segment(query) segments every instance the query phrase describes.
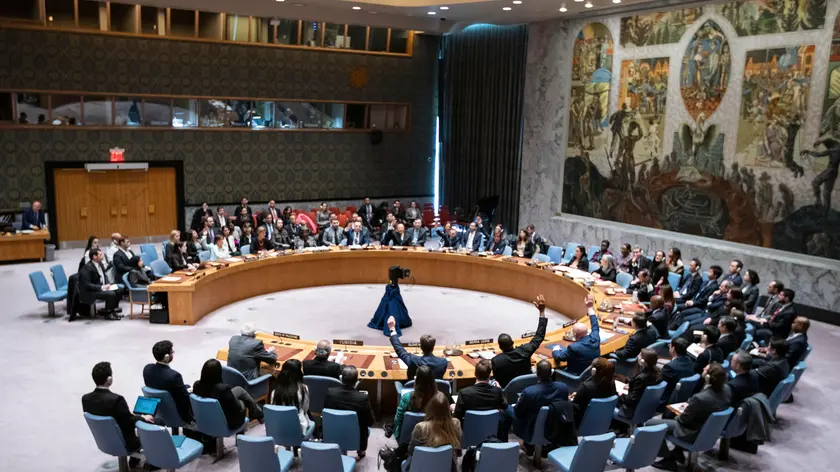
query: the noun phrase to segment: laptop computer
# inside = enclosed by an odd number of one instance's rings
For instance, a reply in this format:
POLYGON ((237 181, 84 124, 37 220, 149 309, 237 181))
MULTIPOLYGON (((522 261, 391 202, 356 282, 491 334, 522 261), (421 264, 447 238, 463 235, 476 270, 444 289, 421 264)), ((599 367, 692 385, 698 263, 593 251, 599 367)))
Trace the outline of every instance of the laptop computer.
POLYGON ((135 404, 134 408, 133 413, 139 415, 150 415, 154 416, 160 402, 160 399, 151 397, 139 396, 135 404))

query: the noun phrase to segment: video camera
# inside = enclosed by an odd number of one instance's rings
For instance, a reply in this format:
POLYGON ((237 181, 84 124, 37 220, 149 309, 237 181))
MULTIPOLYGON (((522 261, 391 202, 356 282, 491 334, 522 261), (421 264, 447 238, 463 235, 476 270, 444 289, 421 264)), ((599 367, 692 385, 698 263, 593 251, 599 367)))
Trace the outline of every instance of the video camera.
POLYGON ((389 280, 393 285, 397 285, 398 280, 407 278, 411 276, 411 272, 410 269, 399 267, 401 266, 391 266, 389 269, 388 276, 389 280))

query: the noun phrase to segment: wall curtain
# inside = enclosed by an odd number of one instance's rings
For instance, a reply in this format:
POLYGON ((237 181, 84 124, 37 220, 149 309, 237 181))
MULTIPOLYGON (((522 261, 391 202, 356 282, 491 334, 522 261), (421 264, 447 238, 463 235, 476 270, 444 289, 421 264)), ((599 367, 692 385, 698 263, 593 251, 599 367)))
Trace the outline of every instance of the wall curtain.
POLYGON ((460 207, 467 214, 471 214, 479 199, 498 195, 499 201, 493 223, 503 223, 512 233, 518 217, 520 185, 520 159, 522 132, 523 97, 528 34, 528 25, 507 26, 473 25, 458 33, 443 36, 441 61, 442 81, 441 107, 441 182, 442 202, 449 205, 450 211, 460 207))

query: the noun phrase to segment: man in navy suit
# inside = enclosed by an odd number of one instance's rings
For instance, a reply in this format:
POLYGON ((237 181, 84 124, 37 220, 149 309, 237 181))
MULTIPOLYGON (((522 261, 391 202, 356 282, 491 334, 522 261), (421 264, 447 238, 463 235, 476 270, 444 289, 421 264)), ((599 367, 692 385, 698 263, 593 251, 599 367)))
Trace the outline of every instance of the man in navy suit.
POLYGON ((369 234, 367 231, 363 231, 361 221, 355 221, 351 229, 346 232, 346 235, 342 245, 347 246, 358 246, 367 247, 370 242, 369 234))
POLYGON ((722 281, 717 290, 712 293, 705 301, 704 307, 700 308, 696 302, 693 307, 687 308, 680 313, 682 321, 689 321, 691 325, 700 324, 705 324, 706 318, 712 318, 717 319, 714 314, 722 308, 728 299, 730 290, 732 287, 732 281, 722 281))
POLYGON ((45 216, 43 211, 41 211, 41 203, 38 201, 34 201, 30 208, 24 210, 22 214, 22 221, 21 230, 38 230, 44 228, 46 224, 45 221, 45 216))
POLYGON ((797 316, 793 322, 790 335, 787 339, 788 349, 787 358, 789 366, 792 371, 805 355, 809 346, 807 332, 811 323, 808 318, 801 316, 797 316))
POLYGON ((722 267, 713 264, 708 270, 708 280, 703 283, 693 298, 684 302, 678 304, 678 310, 682 311, 691 308, 705 309, 710 297, 719 287, 718 279, 722 274, 722 267))
POLYGON ((735 377, 728 382, 732 393, 732 406, 737 408, 744 399, 759 392, 759 385, 757 375, 751 371, 753 364, 753 359, 747 352, 741 351, 737 351, 733 356, 731 362, 731 370, 735 373, 735 377))
POLYGON ((190 393, 180 373, 168 366, 174 358, 174 348, 171 341, 165 340, 156 343, 153 347, 153 353, 156 363, 146 365, 143 371, 143 377, 146 386, 152 388, 169 392, 173 399, 180 417, 187 424, 193 423, 194 419, 189 397, 190 393))
POLYGON ((661 368, 661 374, 667 385, 662 397, 662 402, 667 402, 677 383, 682 379, 694 375, 694 361, 686 354, 690 343, 684 338, 678 337, 671 340, 669 348, 669 353, 672 359, 661 368))
POLYGON ((469 229, 462 237, 463 242, 465 248, 472 252, 478 252, 480 249, 482 238, 482 234, 478 231, 477 224, 473 222, 469 224, 469 229))
POLYGON ((692 300, 700 290, 704 283, 701 273, 701 262, 697 258, 690 260, 689 267, 690 274, 688 278, 674 295, 677 298, 681 300, 692 300))
POLYGON ((778 338, 785 339, 790 334, 793 322, 796 317, 796 310, 792 303, 795 297, 795 291, 785 288, 778 294, 779 306, 769 319, 760 318, 756 320, 761 328, 756 330, 755 339, 760 342, 765 342, 771 338, 778 338))
POLYGON ((759 390, 769 398, 777 385, 788 377, 790 370, 786 357, 788 350, 787 342, 783 339, 777 339, 772 340, 768 349, 766 361, 761 363, 758 367, 753 366, 752 372, 756 375, 758 380, 759 390))
POLYGON ((636 358, 643 349, 656 342, 659 336, 659 333, 654 325, 648 326, 644 314, 638 314, 633 317, 633 324, 636 331, 628 339, 625 346, 613 353, 612 357, 622 360, 636 358))
POLYGON ((428 334, 420 336, 420 347, 422 352, 422 356, 414 355, 407 352, 403 347, 396 332, 396 321, 393 316, 389 316, 387 323, 390 333, 390 340, 393 347, 400 360, 407 365, 407 376, 409 380, 413 380, 415 376, 417 368, 423 365, 428 365, 431 369, 436 379, 442 379, 447 368, 448 362, 445 358, 435 356, 433 352, 435 347, 436 341, 434 337, 428 334))
POLYGON ((419 217, 412 222, 412 227, 406 231, 406 237, 409 246, 423 247, 428 237, 428 230, 422 226, 422 220, 419 217))
MULTIPOLYGON (((562 382, 552 381, 553 368, 547 360, 542 360, 537 363, 536 372, 538 383, 528 387, 523 390, 516 404, 507 408, 506 415, 513 421, 515 434, 521 438, 530 437, 533 433, 538 413, 543 406, 547 406, 558 400, 568 400, 568 387, 562 382)), ((526 455, 532 455, 534 446, 525 442, 526 455)))
POLYGON ((553 348, 552 355, 556 363, 564 361, 567 363, 565 370, 571 374, 578 375, 589 366, 594 359, 600 356, 600 345, 599 324, 597 316, 593 308, 594 301, 591 296, 587 296, 586 301, 591 327, 591 331, 588 335, 586 325, 582 323, 578 323, 574 325, 573 330, 575 341, 564 350, 558 345, 553 348))
POLYGON ((729 267, 729 273, 723 277, 722 281, 730 281, 734 286, 739 287, 743 284, 743 280, 741 274, 741 272, 743 265, 742 261, 736 259, 731 261, 729 267))

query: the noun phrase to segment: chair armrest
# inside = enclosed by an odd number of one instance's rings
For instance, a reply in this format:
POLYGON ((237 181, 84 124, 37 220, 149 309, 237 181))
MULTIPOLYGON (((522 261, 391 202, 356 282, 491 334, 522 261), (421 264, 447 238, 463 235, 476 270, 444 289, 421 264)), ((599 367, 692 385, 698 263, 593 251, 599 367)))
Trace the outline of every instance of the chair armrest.
POLYGON ((265 374, 253 380, 249 380, 248 383, 250 387, 253 387, 258 386, 262 383, 268 381, 272 378, 272 374, 265 374))
POLYGON ((579 381, 580 381, 582 376, 569 373, 564 370, 560 369, 555 369, 555 371, 554 372, 560 376, 570 380, 579 381))

